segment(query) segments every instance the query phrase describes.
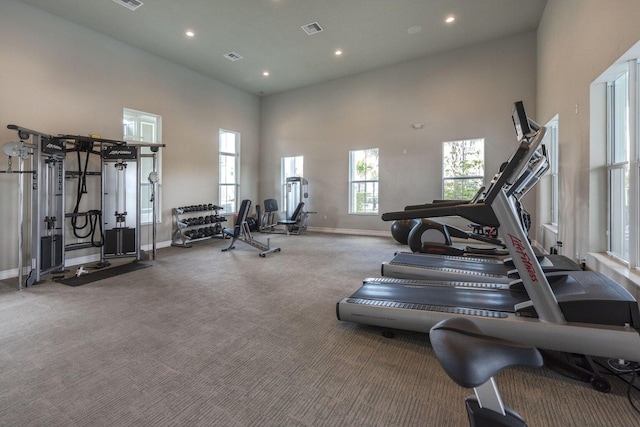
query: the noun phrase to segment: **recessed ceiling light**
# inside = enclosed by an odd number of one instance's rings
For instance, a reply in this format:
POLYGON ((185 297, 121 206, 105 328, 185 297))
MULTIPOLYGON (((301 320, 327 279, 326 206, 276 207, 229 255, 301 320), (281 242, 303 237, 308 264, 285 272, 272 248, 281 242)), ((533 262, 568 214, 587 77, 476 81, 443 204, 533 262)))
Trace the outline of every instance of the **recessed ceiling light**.
POLYGON ((263 71, 263 76, 265 76, 265 77, 270 75, 269 71, 263 71))
POLYGON ((449 16, 445 19, 446 24, 447 23, 453 23, 455 20, 456 19, 455 16, 451 15, 449 16))
POLYGON ((407 32, 410 34, 416 34, 421 32, 422 31, 422 27, 420 26, 413 26, 409 28, 408 27, 407 32))
POLYGON ((194 31, 189 30, 185 31, 185 35, 190 38, 195 36, 195 33, 193 32, 194 31))
POLYGON ((335 52, 335 55, 338 56, 342 55, 343 53, 343 51, 339 49, 338 48, 335 52))

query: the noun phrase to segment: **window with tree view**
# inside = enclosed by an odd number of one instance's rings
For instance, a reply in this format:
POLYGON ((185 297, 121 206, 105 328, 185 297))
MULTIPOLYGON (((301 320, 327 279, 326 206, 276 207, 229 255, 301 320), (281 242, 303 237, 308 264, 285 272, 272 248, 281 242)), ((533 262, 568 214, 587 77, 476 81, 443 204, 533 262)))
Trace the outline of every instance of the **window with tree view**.
POLYGON ((350 151, 350 192, 349 213, 356 214, 374 214, 378 213, 378 176, 379 151, 377 147, 369 149, 350 151))
POLYGON ((477 139, 443 142, 443 198, 450 200, 468 200, 472 198, 483 184, 484 178, 484 139, 477 139))

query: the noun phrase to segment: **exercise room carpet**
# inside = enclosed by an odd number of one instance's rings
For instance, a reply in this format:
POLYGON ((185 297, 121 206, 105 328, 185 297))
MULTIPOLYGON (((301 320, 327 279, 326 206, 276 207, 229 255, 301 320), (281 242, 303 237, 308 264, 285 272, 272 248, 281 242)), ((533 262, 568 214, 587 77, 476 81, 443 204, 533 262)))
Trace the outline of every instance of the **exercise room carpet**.
MULTIPOLYGON (((270 235, 272 246, 280 246, 283 251, 260 259, 257 249, 238 243, 234 252, 220 252, 227 243, 217 239, 201 242, 188 249, 171 247, 159 250, 152 267, 73 288, 51 281, 16 292, 14 280, 2 281, 0 294, 0 426, 466 426, 463 398, 472 392, 458 387, 444 374, 434 356, 425 333, 397 332, 394 339, 383 338, 380 329, 336 321, 335 302, 358 289, 364 277, 379 275, 381 261, 389 260, 401 247, 388 238, 311 233, 303 236, 270 235)), ((518 411, 533 426, 639 426, 640 419, 627 400, 625 385, 612 377, 613 390, 607 395, 547 370, 519 368, 502 372, 496 379, 505 403, 518 411)))

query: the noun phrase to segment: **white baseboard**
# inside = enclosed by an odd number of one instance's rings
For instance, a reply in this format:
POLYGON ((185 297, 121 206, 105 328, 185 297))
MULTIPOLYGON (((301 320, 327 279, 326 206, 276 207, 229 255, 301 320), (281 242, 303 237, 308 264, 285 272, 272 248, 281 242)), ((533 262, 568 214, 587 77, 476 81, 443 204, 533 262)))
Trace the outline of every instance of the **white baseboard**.
MULTIPOLYGON (((12 269, 0 271, 0 280, 2 280, 19 277, 18 276, 19 273, 18 268, 13 268, 15 269, 12 269)), ((27 267, 23 268, 23 275, 26 277, 30 270, 31 269, 27 267)))
POLYGON ((351 229, 338 228, 318 227, 308 227, 309 231, 325 233, 339 234, 368 236, 377 237, 387 237, 391 238, 391 235, 389 231, 373 230, 351 229))

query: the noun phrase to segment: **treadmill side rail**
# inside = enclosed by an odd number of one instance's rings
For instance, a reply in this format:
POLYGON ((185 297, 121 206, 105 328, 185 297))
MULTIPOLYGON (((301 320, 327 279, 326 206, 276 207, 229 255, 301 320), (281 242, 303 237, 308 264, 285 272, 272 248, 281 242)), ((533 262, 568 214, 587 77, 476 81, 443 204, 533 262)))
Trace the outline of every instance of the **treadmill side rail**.
MULTIPOLYGON (((640 360, 640 334, 634 328, 627 326, 619 327, 579 323, 569 323, 559 324, 543 322, 536 318, 521 317, 511 313, 505 313, 505 316, 481 316, 465 314, 455 314, 455 317, 469 318, 489 335, 545 349, 610 358, 617 358, 635 361, 640 360)), ((395 308, 392 303, 384 307, 353 302, 348 297, 337 302, 337 315, 339 320, 364 324, 380 327, 428 333, 431 327, 444 319, 451 318, 452 314, 446 311, 432 311, 401 308, 395 308)))

